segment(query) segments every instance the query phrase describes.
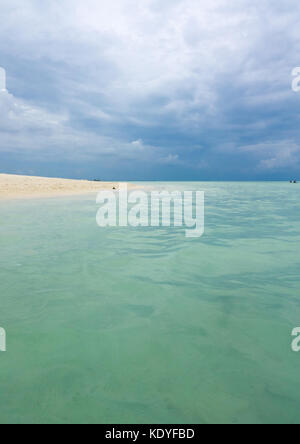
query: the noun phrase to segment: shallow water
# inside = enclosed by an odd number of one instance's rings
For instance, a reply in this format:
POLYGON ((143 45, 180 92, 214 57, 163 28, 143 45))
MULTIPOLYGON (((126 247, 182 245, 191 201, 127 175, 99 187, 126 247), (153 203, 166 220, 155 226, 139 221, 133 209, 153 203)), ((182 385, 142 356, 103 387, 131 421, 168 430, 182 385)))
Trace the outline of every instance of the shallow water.
POLYGON ((171 189, 197 189, 206 191, 206 227, 204 236, 198 239, 186 239, 181 228, 118 228, 100 229, 95 222, 97 207, 93 196, 0 202, 0 324, 7 332, 7 353, 0 353, 0 423, 300 423, 300 354, 291 351, 291 330, 300 325, 300 199, 300 186, 281 183, 171 183, 166 186, 171 189))

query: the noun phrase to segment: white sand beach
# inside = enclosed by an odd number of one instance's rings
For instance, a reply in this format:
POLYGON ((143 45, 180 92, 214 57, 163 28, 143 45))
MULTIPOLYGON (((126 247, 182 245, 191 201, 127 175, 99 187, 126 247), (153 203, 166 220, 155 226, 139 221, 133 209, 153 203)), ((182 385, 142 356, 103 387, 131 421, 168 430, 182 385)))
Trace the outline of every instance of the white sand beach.
POLYGON ((50 178, 16 175, 4 174, 0 174, 0 199, 35 197, 67 195, 85 194, 86 193, 92 192, 96 193, 102 190, 110 190, 114 188, 118 190, 120 184, 111 182, 100 182, 84 180, 77 180, 54 178, 50 178))

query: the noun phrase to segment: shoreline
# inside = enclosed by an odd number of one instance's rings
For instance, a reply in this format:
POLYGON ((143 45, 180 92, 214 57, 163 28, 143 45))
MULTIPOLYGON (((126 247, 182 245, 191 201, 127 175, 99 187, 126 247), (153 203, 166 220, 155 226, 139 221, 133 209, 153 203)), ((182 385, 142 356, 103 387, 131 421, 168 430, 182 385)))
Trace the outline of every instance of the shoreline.
MULTIPOLYGON (((81 180, 55 178, 51 178, 34 176, 28 176, 8 174, 0 174, 0 201, 6 200, 27 198, 28 199, 32 198, 63 197, 81 195, 92 193, 97 193, 104 190, 118 190, 120 183, 114 182, 108 182, 81 180)), ((129 189, 133 188, 137 187, 134 185, 127 184, 129 189)))

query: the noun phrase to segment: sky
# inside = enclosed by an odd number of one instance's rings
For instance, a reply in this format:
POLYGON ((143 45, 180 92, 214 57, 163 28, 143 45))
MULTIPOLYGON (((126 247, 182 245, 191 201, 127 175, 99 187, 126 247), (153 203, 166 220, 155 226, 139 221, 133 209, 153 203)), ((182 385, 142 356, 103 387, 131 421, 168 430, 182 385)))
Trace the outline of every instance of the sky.
POLYGON ((0 162, 0 172, 46 176, 111 180, 263 180, 300 178, 300 92, 292 89, 292 70, 300 65, 300 3, 296 0, 175 0, 38 0, 1 0, 0 31, 0 162))

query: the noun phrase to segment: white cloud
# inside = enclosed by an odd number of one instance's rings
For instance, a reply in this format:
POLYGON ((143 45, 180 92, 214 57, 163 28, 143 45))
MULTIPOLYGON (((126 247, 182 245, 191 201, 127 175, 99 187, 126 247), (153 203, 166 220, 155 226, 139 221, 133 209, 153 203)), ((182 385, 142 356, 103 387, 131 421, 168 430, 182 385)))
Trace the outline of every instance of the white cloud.
MULTIPOLYGON (((19 91, 26 90, 26 82, 22 77, 23 67, 36 72, 36 77, 44 93, 48 82, 57 95, 45 94, 42 102, 38 92, 26 100, 20 100, 8 93, 0 98, 0 112, 3 117, 0 123, 0 150, 54 150, 79 156, 110 155, 121 158, 141 158, 153 162, 177 164, 184 161, 184 150, 174 155, 172 144, 179 133, 181 146, 200 144, 206 144, 205 137, 211 131, 212 144, 221 145, 213 138, 218 131, 228 134, 227 145, 233 132, 232 153, 239 153, 245 131, 258 140, 267 140, 278 116, 274 116, 272 111, 265 112, 264 106, 279 107, 292 99, 290 70, 299 64, 300 35, 298 31, 300 4, 295 0, 270 4, 269 0, 159 0, 112 0, 54 0, 50 2, 39 2, 35 0, 2 0, 0 22, 0 55, 15 62, 13 80, 19 91), (166 137, 157 137, 160 130, 166 137)), ((258 160, 262 169, 275 169, 297 160, 300 155, 294 147, 298 134, 294 134, 291 148, 274 149, 258 160)), ((195 155, 195 165, 206 166, 206 159, 195 155)), ((29 91, 36 91, 33 83, 29 91)), ((282 140, 282 135, 278 135, 276 140, 282 140)))
POLYGON ((145 148, 144 145, 143 141, 140 139, 137 140, 132 142, 132 145, 138 149, 144 150, 143 149, 145 148))
MULTIPOLYGON (((0 93, 0 130, 1 138, 0 151, 19 152, 25 151, 38 152, 48 151, 48 154, 53 155, 58 152, 60 156, 72 158, 84 158, 92 157, 96 152, 107 155, 117 155, 121 158, 131 156, 133 152, 136 153, 136 148, 142 149, 146 148, 140 139, 132 144, 122 142, 110 137, 99 135, 89 131, 83 130, 77 130, 71 127, 71 123, 69 117, 63 114, 54 114, 19 99, 3 89, 0 93)), ((98 116, 106 119, 107 117, 99 112, 98 116)), ((1 72, 5 74, 3 67, 1 72)))
POLYGON ((258 169, 269 170, 274 170, 288 167, 293 169, 299 166, 300 160, 300 145, 290 140, 284 140, 282 141, 261 143, 259 144, 246 146, 242 147, 242 151, 247 152, 253 153, 260 159, 258 165, 258 169))
POLYGON ((47 130, 56 129, 63 124, 66 119, 64 116, 52 114, 40 108, 31 105, 15 97, 7 91, 5 82, 6 74, 5 68, 0 68, 0 74, 2 78, 2 87, 0 91, 0 112, 1 116, 0 123, 0 130, 4 132, 17 132, 29 130, 47 130))
MULTIPOLYGON (((282 76, 285 66, 275 57, 266 64, 265 51, 271 56, 280 50, 280 35, 291 36, 297 20, 295 9, 299 10, 299 5, 295 1, 289 2, 293 8, 281 7, 280 16, 275 6, 271 15, 272 20, 265 20, 265 16, 271 17, 269 2, 263 0, 258 2, 217 0, 210 2, 200 0, 164 1, 164 8, 153 0, 144 0, 137 3, 130 0, 116 0, 109 2, 102 0, 64 0, 41 5, 31 0, 22 5, 16 0, 4 0, 2 6, 3 17, 0 21, 0 45, 3 49, 8 43, 14 53, 36 60, 43 57, 58 63, 66 63, 78 70, 86 70, 86 82, 78 85, 79 90, 103 93, 112 106, 118 106, 118 111, 133 114, 132 105, 157 96, 165 97, 166 104, 165 108, 158 107, 164 112, 174 111, 182 117, 192 115, 197 107, 203 108, 202 112, 210 112, 216 108, 218 96, 214 85, 227 73, 235 73, 238 79, 248 87, 259 79, 266 87, 266 101, 269 92, 273 91, 274 81, 280 87, 284 80, 282 76), (279 40, 279 46, 273 48, 274 37, 279 40)), ((293 48, 286 47, 286 56, 293 52, 293 48)), ((68 91, 68 80, 62 83, 68 91)))
POLYGON ((180 161, 179 155, 175 154, 170 154, 160 159, 159 162, 163 164, 171 165, 175 165, 179 163, 180 161))

